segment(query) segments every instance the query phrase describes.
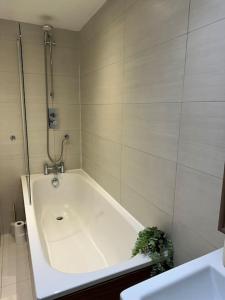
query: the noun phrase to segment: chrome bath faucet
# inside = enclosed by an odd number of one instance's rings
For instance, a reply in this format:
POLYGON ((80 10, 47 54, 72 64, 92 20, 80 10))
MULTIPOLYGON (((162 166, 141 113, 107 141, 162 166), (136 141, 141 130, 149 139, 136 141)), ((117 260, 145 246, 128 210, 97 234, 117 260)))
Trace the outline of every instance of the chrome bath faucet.
POLYGON ((47 175, 51 173, 57 174, 60 173, 65 173, 65 169, 64 162, 59 162, 61 163, 50 166, 46 163, 44 165, 44 175, 47 175))

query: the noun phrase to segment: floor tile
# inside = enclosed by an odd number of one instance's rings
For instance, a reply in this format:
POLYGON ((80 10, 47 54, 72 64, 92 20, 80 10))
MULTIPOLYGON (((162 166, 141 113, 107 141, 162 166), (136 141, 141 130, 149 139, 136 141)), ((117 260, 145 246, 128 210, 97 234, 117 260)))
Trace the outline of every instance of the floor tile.
POLYGON ((32 293, 32 289, 30 280, 25 280, 27 281, 20 282, 12 285, 8 285, 8 286, 2 288, 1 300, 34 300, 32 293))
POLYGON ((20 245, 16 244, 14 239, 11 235, 7 234, 2 236, 2 242, 0 248, 0 278, 1 282, 0 287, 0 300, 34 300, 33 296, 33 292, 30 275, 30 269, 28 252, 27 243, 20 245))

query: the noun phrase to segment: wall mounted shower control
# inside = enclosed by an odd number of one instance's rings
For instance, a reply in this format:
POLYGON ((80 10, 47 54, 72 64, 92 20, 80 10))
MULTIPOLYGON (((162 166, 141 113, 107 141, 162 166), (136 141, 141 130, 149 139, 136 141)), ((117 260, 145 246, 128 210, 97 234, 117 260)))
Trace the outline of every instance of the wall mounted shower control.
POLYGON ((49 108, 48 111, 48 125, 50 129, 56 129, 58 126, 58 117, 57 112, 55 108, 49 108))

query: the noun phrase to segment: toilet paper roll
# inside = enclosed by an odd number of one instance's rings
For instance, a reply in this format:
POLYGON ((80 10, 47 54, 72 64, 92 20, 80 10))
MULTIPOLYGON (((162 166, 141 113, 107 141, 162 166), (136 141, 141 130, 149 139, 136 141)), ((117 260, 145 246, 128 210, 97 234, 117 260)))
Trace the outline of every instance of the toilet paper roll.
POLYGON ((19 221, 15 222, 15 235, 20 235, 24 233, 25 233, 25 223, 22 221, 19 221))
POLYGON ((25 223, 22 221, 18 221, 16 222, 11 224, 12 231, 13 235, 15 238, 15 240, 17 244, 21 244, 25 242, 26 238, 25 231, 25 223))

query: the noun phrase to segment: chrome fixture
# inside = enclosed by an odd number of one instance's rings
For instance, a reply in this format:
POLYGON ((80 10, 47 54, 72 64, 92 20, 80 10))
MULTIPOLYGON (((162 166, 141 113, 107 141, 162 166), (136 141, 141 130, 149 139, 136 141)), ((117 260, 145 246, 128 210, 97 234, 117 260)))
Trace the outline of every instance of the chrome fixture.
POLYGON ((49 25, 50 24, 46 24, 42 26, 42 29, 46 32, 51 32, 53 30, 53 26, 49 25))
POLYGON ((16 136, 15 135, 11 135, 10 138, 11 141, 15 141, 16 140, 16 136))
POLYGON ((59 186, 59 179, 56 177, 54 177, 51 182, 53 187, 56 188, 59 186))
POLYGON ((47 101, 50 94, 51 99, 54 100, 53 78, 53 46, 57 45, 53 38, 53 28, 51 25, 47 25, 47 24, 42 27, 44 31, 44 48, 45 68, 45 72, 46 92, 47 101), (48 82, 48 55, 47 51, 49 47, 49 53, 50 73, 50 93, 49 93, 48 82))
POLYGON ((69 135, 65 135, 61 143, 61 151, 58 157, 56 158, 53 157, 50 152, 49 139, 49 131, 50 129, 54 129, 57 127, 57 123, 56 114, 53 108, 49 108, 49 101, 51 101, 51 106, 53 106, 54 96, 53 73, 53 48, 56 44, 53 37, 53 27, 50 25, 45 25, 41 26, 44 32, 44 52, 45 74, 45 85, 46 91, 45 95, 46 101, 46 119, 47 141, 47 154, 50 161, 55 166, 62 161, 64 148, 64 142, 69 139, 69 135), (49 73, 50 75, 50 90, 49 87, 49 73))
MULTIPOLYGON (((22 126, 23 136, 24 156, 25 168, 27 184, 28 188, 29 200, 29 204, 31 204, 31 200, 30 179, 30 169, 29 152, 28 135, 27 120, 26 99, 25 86, 24 71, 23 50, 22 37, 21 26, 19 22, 18 27, 17 47, 18 57, 18 67, 19 75, 20 97, 21 108, 22 126)), ((10 137, 11 140, 14 140, 13 137, 10 137)))
POLYGON ((48 125, 50 129, 57 129, 58 123, 58 115, 55 108, 49 108, 48 111, 48 125))
POLYGON ((65 171, 64 161, 63 163, 62 160, 59 164, 55 164, 51 166, 49 166, 46 162, 44 165, 44 175, 47 175, 51 173, 56 174, 60 173, 64 173, 65 171))

